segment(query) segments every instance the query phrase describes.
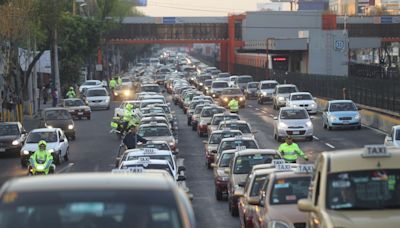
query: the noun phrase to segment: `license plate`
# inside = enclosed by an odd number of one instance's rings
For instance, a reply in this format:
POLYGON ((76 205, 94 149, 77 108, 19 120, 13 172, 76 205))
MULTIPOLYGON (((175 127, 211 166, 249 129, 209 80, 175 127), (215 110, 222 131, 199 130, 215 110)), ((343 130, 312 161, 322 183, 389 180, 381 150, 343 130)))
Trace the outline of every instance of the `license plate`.
POLYGON ((0 152, 5 152, 5 148, 0 148, 0 152))
POLYGON ((349 121, 343 121, 343 124, 349 124, 349 121))
POLYGON ((78 115, 83 115, 83 112, 78 112, 78 115))
POLYGON ((297 135, 301 133, 298 131, 293 131, 292 133, 293 135, 297 135))

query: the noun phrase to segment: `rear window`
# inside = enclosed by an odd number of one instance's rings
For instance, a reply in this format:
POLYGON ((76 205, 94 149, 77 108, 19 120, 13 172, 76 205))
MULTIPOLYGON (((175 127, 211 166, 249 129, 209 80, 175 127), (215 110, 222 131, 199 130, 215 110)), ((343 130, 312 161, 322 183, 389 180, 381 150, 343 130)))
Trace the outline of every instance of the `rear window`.
POLYGON ((213 83, 212 84, 212 88, 225 88, 229 87, 228 83, 226 82, 215 82, 213 83))
POLYGON ((265 83, 261 84, 261 89, 274 89, 276 87, 277 83, 265 83))
POLYGON ((159 93, 160 91, 160 87, 155 85, 153 86, 142 86, 141 89, 142 92, 152 92, 159 93))
POLYGON ((241 135, 240 132, 225 132, 227 133, 223 132, 225 133, 215 133, 211 134, 209 141, 209 144, 218 144, 223 140, 221 139, 227 138, 234 137, 238 135, 241 135))
POLYGON ((108 95, 106 90, 90 90, 87 92, 87 96, 89 97, 104 96, 108 96, 108 95))
POLYGON ((309 118, 307 113, 306 111, 301 109, 296 109, 298 110, 285 110, 281 111, 280 118, 281 119, 307 119, 309 118))
POLYGON ((278 88, 278 93, 282 94, 291 93, 298 92, 296 87, 292 86, 288 87, 282 87, 278 88))
POLYGON ((213 117, 213 115, 220 113, 222 113, 226 110, 223 108, 207 108, 203 110, 201 114, 201 117, 213 117))
POLYGON ((235 174, 247 174, 251 172, 252 168, 254 165, 271 163, 274 158, 274 155, 264 154, 252 154, 250 155, 245 155, 239 156, 236 158, 233 170, 234 175, 235 174))
POLYGON ((239 140, 227 141, 221 143, 219 148, 219 152, 226 150, 236 149, 238 147, 242 147, 242 146, 248 149, 258 149, 258 147, 254 140, 249 140, 237 139, 239 140))
POLYGON ((296 204, 299 199, 307 198, 309 190, 310 180, 311 182, 311 177, 290 177, 292 178, 276 179, 274 182, 271 193, 270 202, 271 205, 288 204, 296 204))
POLYGON ((251 133, 250 126, 249 128, 248 124, 244 123, 229 123, 227 124, 221 124, 220 129, 227 128, 234 130, 240 130, 242 133, 247 134, 251 133))
POLYGON ((245 83, 252 82, 253 81, 252 77, 239 77, 238 79, 238 83, 245 83))
POLYGON ((308 94, 300 94, 298 95, 293 95, 291 96, 291 100, 312 100, 312 97, 308 94))

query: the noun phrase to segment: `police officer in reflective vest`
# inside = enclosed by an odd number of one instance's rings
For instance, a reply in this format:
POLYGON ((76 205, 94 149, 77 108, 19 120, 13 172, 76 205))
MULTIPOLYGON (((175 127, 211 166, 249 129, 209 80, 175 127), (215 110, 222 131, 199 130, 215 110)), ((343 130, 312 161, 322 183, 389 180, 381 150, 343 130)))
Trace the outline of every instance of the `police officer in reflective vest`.
POLYGON ((232 98, 232 99, 228 104, 229 108, 232 113, 238 113, 239 111, 239 105, 238 101, 234 98, 232 98))
POLYGON ((304 153, 299 147, 296 143, 294 143, 292 138, 291 136, 287 136, 286 138, 286 142, 280 145, 279 149, 278 150, 282 155, 283 159, 288 163, 296 163, 298 156, 302 157, 304 160, 308 161, 308 158, 304 153))

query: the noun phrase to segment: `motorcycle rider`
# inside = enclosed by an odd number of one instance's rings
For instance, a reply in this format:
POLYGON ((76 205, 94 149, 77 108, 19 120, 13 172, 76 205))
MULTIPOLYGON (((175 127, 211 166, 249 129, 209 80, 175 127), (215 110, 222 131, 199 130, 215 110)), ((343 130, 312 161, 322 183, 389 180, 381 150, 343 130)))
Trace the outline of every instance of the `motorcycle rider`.
POLYGON ((302 157, 304 160, 308 161, 308 158, 304 153, 299 147, 296 143, 294 143, 292 138, 291 136, 287 136, 285 142, 280 145, 278 150, 282 155, 283 159, 288 163, 296 163, 298 156, 302 157))
POLYGON ((228 103, 229 108, 231 113, 238 113, 239 111, 239 103, 235 98, 231 98, 233 99, 228 103))
POLYGON ((42 164, 46 164, 45 169, 45 174, 54 173, 55 171, 55 167, 53 163, 53 157, 51 153, 46 149, 47 145, 46 141, 42 140, 41 139, 38 143, 38 150, 37 150, 31 155, 29 160, 30 162, 29 172, 31 169, 35 171, 38 160, 39 161, 46 161, 42 164))
POLYGON ((69 98, 76 98, 76 94, 74 88, 71 86, 66 94, 66 97, 69 98))
POLYGON ((133 110, 133 105, 128 103, 125 107, 124 111, 123 120, 124 124, 123 125, 123 130, 127 130, 129 126, 134 125, 139 125, 140 122, 133 110))

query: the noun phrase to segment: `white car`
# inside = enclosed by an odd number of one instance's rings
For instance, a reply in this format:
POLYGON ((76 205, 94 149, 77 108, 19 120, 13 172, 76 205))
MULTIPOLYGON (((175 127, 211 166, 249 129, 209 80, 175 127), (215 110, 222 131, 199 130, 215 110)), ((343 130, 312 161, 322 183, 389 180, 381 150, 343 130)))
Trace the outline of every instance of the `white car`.
POLYGON ((286 107, 296 108, 299 107, 305 108, 310 114, 316 114, 317 112, 317 104, 311 94, 307 92, 298 92, 294 93, 291 93, 287 101, 286 102, 286 107))
POLYGON ((133 87, 133 83, 130 77, 125 77, 121 78, 122 82, 122 86, 125 87, 133 88, 131 87, 133 87))
POLYGON ((85 99, 88 105, 92 110, 97 109, 105 109, 109 110, 110 106, 110 96, 108 92, 105 88, 91 88, 87 90, 85 94, 85 99))
POLYGON ((46 149, 50 151, 53 155, 54 163, 58 166, 63 160, 68 161, 69 159, 69 145, 68 140, 63 131, 59 128, 41 128, 37 129, 31 131, 26 138, 24 146, 21 149, 20 156, 21 160, 21 164, 24 168, 29 165, 29 158, 34 152, 38 150, 38 141, 42 140, 46 141, 47 145, 46 149))
POLYGON ((182 180, 182 178, 178 173, 178 172, 174 170, 169 162, 170 161, 165 160, 155 159, 146 159, 149 157, 142 157, 141 159, 135 160, 125 161, 121 162, 119 169, 123 169, 136 168, 148 170, 166 170, 174 179, 174 180, 178 181, 182 180))
POLYGON ((79 88, 79 92, 82 93, 84 89, 95 88, 99 87, 103 87, 103 83, 101 81, 97 80, 88 80, 84 82, 79 88))
POLYGON ((301 107, 295 108, 284 107, 280 109, 278 117, 274 117, 275 122, 274 125, 274 138, 279 142, 283 141, 285 137, 289 135, 294 138, 305 138, 306 140, 313 141, 313 124, 308 113, 305 109, 301 107))
POLYGON ((385 144, 387 146, 394 146, 398 148, 400 148, 400 125, 395 125, 397 126, 393 126, 391 131, 390 134, 385 137, 384 145, 385 144))
POLYGON ((172 151, 176 152, 178 150, 177 145, 177 141, 175 138, 173 133, 170 128, 167 124, 156 123, 153 123, 149 124, 144 124, 140 125, 139 129, 137 134, 146 139, 146 140, 155 141, 164 141, 168 142, 169 145, 172 150, 172 151))

